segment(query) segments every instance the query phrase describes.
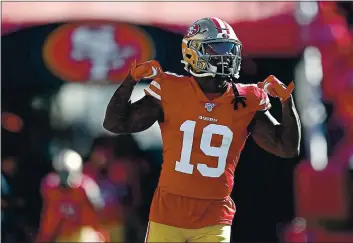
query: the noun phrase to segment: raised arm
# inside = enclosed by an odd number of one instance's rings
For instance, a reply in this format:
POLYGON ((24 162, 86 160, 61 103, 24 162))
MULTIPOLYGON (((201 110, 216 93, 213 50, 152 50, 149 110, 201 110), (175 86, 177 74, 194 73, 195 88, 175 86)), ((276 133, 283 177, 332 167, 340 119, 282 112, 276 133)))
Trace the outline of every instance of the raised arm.
POLYGON ((135 133, 143 131, 147 129, 153 125, 157 120, 163 121, 163 111, 159 100, 151 96, 145 96, 137 102, 131 103, 130 99, 133 89, 136 84, 136 82, 133 77, 129 74, 121 85, 116 91, 112 97, 107 107, 105 118, 103 123, 103 127, 107 130, 111 132, 119 134, 130 133, 135 133))
POLYGON ((299 155, 299 151, 301 136, 301 126, 299 116, 296 110, 294 102, 292 96, 282 103, 282 119, 280 123, 271 115, 269 111, 264 112, 262 111, 257 112, 251 124, 250 125, 249 130, 256 143, 265 150, 273 154, 283 158, 291 158, 299 155))

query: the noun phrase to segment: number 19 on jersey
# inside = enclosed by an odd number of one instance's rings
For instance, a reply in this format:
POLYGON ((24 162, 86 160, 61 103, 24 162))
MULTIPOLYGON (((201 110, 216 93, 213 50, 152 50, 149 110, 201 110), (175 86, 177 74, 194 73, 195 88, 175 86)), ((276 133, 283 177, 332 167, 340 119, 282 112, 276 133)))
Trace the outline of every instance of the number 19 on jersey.
MULTIPOLYGON (((218 163, 217 167, 209 167, 205 164, 197 164, 197 169, 201 174, 202 176, 215 178, 219 177, 224 173, 226 166, 226 162, 228 154, 233 138, 233 132, 226 126, 214 124, 210 124, 203 128, 200 144, 200 148, 203 153, 207 156, 218 157, 218 163), (212 135, 222 135, 222 142, 220 147, 211 146, 212 135)), ((196 125, 196 121, 188 120, 181 125, 180 129, 183 133, 183 140, 180 161, 176 161, 175 170, 184 173, 189 174, 193 174, 194 170, 194 165, 190 164, 192 150, 194 138, 195 129, 196 125)))

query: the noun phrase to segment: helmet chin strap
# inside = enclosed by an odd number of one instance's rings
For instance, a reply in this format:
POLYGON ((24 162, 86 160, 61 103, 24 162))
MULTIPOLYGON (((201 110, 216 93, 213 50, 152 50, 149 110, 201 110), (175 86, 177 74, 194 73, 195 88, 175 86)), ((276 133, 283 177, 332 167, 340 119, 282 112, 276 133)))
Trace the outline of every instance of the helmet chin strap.
POLYGON ((210 77, 208 76, 214 77, 217 75, 213 73, 196 73, 192 71, 188 63, 182 60, 181 63, 183 63, 185 65, 184 69, 188 72, 190 72, 193 76, 198 77, 210 77))

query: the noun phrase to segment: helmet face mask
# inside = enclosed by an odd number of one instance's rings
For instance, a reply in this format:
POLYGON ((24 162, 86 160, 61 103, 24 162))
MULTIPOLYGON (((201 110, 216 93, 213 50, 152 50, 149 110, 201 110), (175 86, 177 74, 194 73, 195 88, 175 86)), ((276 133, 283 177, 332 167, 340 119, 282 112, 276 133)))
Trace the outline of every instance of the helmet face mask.
POLYGON ((205 42, 200 42, 201 50, 199 50, 199 59, 196 64, 200 72, 208 73, 208 72, 212 73, 216 75, 225 76, 236 76, 240 69, 241 59, 241 44, 236 41, 225 42, 211 41, 203 41, 205 42))
POLYGON ((234 77, 238 78, 241 64, 241 51, 242 45, 229 25, 223 21, 227 29, 218 29, 214 26, 212 18, 206 18, 198 21, 190 27, 187 34, 184 38, 182 47, 185 69, 193 75, 198 77, 211 76, 234 77), (225 34, 225 30, 230 34, 225 34))

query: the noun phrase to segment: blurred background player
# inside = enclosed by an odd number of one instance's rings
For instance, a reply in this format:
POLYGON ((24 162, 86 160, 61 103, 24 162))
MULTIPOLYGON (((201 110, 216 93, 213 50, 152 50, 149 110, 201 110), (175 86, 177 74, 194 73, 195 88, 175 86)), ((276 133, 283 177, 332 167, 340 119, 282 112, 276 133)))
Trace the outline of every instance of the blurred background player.
POLYGON ((69 149, 64 149, 57 154, 53 161, 53 165, 55 172, 48 174, 43 180, 41 190, 43 201, 43 207, 39 232, 36 242, 104 242, 107 236, 101 229, 99 217, 99 213, 104 208, 104 203, 98 186, 92 179, 82 174, 82 157, 76 152, 69 149))
POLYGON ((134 133, 144 131, 158 121, 161 129, 163 141, 163 164, 158 186, 153 198, 145 242, 230 242, 231 226, 235 212, 235 205, 230 196, 233 187, 234 171, 247 138, 251 134, 257 144, 269 152, 284 158, 291 158, 298 155, 301 135, 299 118, 291 94, 294 87, 292 83, 287 87, 272 75, 257 85, 244 85, 238 83, 241 60, 241 51, 242 45, 229 24, 218 18, 204 18, 195 22, 188 30, 182 42, 183 61, 185 68, 192 76, 186 77, 164 72, 157 61, 151 61, 138 65, 134 64, 128 76, 112 97, 108 105, 103 126, 112 133, 134 133), (146 90, 146 96, 132 104, 130 98, 135 85, 141 78, 150 78, 154 79, 146 90), (280 99, 282 103, 282 120, 280 124, 268 111, 271 106, 267 94, 280 99))
POLYGON ((89 176, 97 183, 104 201, 104 207, 99 214, 99 218, 103 228, 109 233, 111 242, 124 242, 123 211, 121 199, 126 194, 126 190, 123 185, 116 183, 112 180, 110 175, 115 173, 120 174, 111 167, 114 160, 113 148, 110 137, 100 137, 95 139, 92 147, 92 151, 89 159, 85 164, 83 170, 84 174, 89 176))
POLYGON ((113 139, 105 136, 99 137, 94 140, 90 157, 83 169, 84 174, 90 176, 96 182, 99 187, 105 204, 104 209, 99 215, 103 226, 110 235, 111 242, 121 242, 125 241, 125 235, 129 232, 133 232, 134 238, 141 239, 138 233, 143 231, 139 229, 141 225, 137 216, 137 211, 141 200, 140 181, 140 176, 141 172, 139 167, 141 159, 136 154, 138 148, 130 134, 113 139))

